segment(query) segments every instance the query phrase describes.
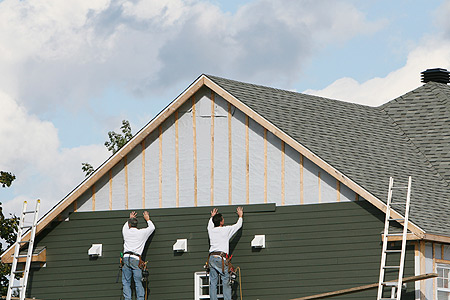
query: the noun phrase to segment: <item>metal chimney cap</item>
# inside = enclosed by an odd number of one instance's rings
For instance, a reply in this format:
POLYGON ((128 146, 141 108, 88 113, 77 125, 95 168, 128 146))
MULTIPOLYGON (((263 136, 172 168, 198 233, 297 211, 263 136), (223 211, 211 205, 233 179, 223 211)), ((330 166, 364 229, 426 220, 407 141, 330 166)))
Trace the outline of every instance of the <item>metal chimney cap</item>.
POLYGON ((428 69, 425 71, 421 72, 421 81, 425 83, 432 81, 432 82, 436 82, 446 84, 450 82, 450 72, 445 69, 439 68, 436 68, 432 69, 428 69))

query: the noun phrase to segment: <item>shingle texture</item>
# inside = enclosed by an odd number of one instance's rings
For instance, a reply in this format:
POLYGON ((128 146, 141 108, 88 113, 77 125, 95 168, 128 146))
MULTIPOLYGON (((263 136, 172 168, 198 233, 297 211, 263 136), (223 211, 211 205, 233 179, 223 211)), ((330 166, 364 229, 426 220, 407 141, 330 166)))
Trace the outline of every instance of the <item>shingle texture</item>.
MULTIPOLYGON (((396 183, 406 184, 408 175, 413 177, 411 201, 410 220, 428 233, 450 236, 450 188, 450 122, 449 109, 450 89, 447 85, 430 82, 415 90, 380 107, 371 107, 256 85, 206 75, 212 80, 228 92, 332 166, 341 172, 382 201, 386 201, 389 177, 394 177, 396 183)), ((399 191, 394 197, 402 197, 399 191)))

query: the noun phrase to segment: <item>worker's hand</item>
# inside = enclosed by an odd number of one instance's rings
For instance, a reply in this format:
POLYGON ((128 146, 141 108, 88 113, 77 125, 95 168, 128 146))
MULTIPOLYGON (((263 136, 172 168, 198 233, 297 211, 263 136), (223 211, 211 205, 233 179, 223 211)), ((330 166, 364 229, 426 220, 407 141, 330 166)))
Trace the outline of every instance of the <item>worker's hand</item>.
POLYGON ((136 218, 137 214, 134 210, 133 212, 131 212, 129 217, 132 218, 136 218))
POLYGON ((214 208, 211 212, 211 217, 213 217, 218 213, 218 209, 216 208, 214 208))
POLYGON ((243 207, 237 207, 236 212, 241 219, 243 216, 243 207))
POLYGON ((144 211, 143 214, 143 216, 146 221, 149 221, 150 219, 148 211, 144 211))

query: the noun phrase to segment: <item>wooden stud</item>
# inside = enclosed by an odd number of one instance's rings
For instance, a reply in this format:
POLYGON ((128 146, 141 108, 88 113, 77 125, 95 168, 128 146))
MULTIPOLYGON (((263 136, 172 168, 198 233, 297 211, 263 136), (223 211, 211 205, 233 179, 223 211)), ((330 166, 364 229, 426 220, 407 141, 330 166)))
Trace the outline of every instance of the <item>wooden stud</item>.
POLYGON ((112 171, 110 168, 109 173, 109 210, 112 210, 112 171))
POLYGON ((304 175, 303 171, 304 165, 304 157, 301 153, 300 156, 300 204, 303 205, 304 203, 304 175))
POLYGON ((176 207, 179 207, 179 118, 178 111, 179 110, 175 111, 175 152, 176 170, 176 207))
POLYGON ((337 197, 337 202, 340 202, 340 183, 337 179, 336 181, 337 197))
POLYGON ((162 125, 160 125, 159 128, 159 208, 162 208, 162 125))
POLYGON ((77 201, 76 199, 73 203, 73 208, 74 212, 77 212, 77 201))
POLYGON ((198 204, 197 199, 198 192, 197 187, 198 176, 197 171, 197 153, 196 132, 196 112, 195 99, 195 95, 193 95, 191 99, 192 99, 192 106, 193 126, 193 141, 194 171, 194 205, 196 208, 198 204))
POLYGON ((281 145, 281 205, 284 206, 285 204, 285 144, 282 140, 281 145))
MULTIPOLYGON (((421 240, 420 243, 420 274, 425 274, 425 241, 421 240)), ((421 281, 420 285, 421 299, 421 300, 425 300, 426 299, 425 294, 426 296, 426 286, 425 282, 421 281)))
POLYGON ((359 196, 356 192, 355 195, 355 201, 359 201, 359 196))
POLYGON ((321 200, 321 173, 322 172, 318 171, 318 203, 319 203, 323 202, 321 200))
POLYGON ((92 187, 92 211, 95 211, 96 200, 96 196, 95 183, 92 187))
POLYGON ((142 208, 145 209, 145 141, 144 139, 141 143, 142 152, 142 208))
POLYGON ((128 192, 128 171, 127 156, 125 156, 124 159, 124 163, 125 181, 125 209, 128 209, 129 205, 128 192))
POLYGON ((441 259, 444 259, 444 244, 441 244, 441 259))
POLYGON ((228 156, 229 174, 228 197, 229 197, 228 202, 230 206, 232 203, 232 120, 231 109, 231 105, 228 101, 228 153, 229 151, 228 156))
POLYGON ((264 203, 267 203, 268 201, 267 193, 268 179, 268 170, 267 166, 268 166, 267 147, 267 130, 268 129, 264 128, 264 203))
POLYGON ((248 115, 246 115, 245 120, 245 131, 246 155, 246 204, 249 204, 249 119, 248 115))
POLYGON ((211 139, 211 160, 210 165, 211 163, 210 184, 210 205, 213 206, 214 204, 214 132, 215 104, 215 94, 212 90, 211 93, 211 127, 210 131, 211 139))
MULTIPOLYGON (((435 252, 436 252, 435 245, 436 247, 435 243, 432 243, 432 255, 433 271, 434 273, 438 272, 436 270, 436 261, 435 252)), ((437 280, 433 279, 433 300, 436 300, 436 291, 437 293, 436 286, 436 281, 437 280)))

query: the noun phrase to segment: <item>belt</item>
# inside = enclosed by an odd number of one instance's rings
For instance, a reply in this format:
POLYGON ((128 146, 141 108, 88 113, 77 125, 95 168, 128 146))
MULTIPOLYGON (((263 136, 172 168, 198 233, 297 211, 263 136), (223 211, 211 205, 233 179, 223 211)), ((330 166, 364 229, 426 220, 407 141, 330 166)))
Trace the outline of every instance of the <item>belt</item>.
POLYGON ((124 258, 126 254, 127 255, 130 256, 134 256, 138 258, 139 258, 142 256, 138 254, 131 251, 128 251, 124 253, 124 258))
POLYGON ((218 251, 216 252, 210 252, 209 255, 217 255, 223 257, 227 257, 227 253, 218 251))
POLYGON ((226 260, 228 255, 226 254, 228 253, 217 251, 219 252, 210 252, 208 258, 208 262, 209 264, 209 260, 210 256, 220 256, 222 259, 222 274, 224 271, 224 264, 225 266, 224 260, 226 260))

